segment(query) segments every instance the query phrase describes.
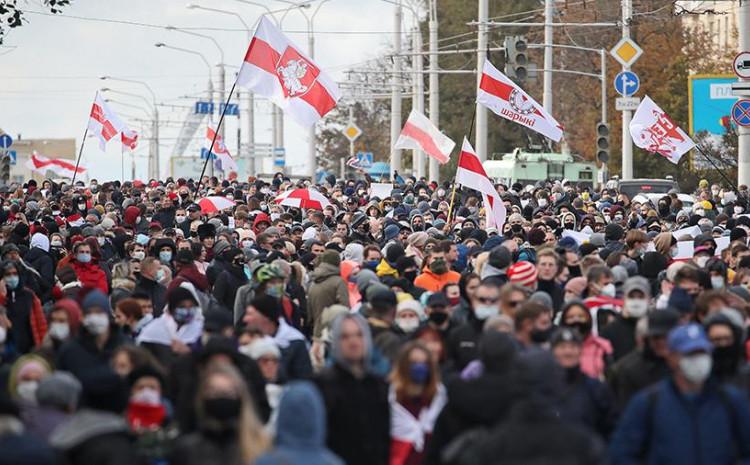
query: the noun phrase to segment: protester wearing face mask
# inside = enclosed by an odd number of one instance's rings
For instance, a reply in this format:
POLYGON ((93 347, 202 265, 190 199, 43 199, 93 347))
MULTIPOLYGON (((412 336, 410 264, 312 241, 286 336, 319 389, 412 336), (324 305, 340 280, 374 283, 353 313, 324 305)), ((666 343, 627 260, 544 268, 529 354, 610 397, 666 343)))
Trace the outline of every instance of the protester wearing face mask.
POLYGON ((81 305, 83 317, 81 321, 81 328, 77 337, 69 339, 58 351, 56 362, 56 369, 69 371, 79 378, 94 370, 101 369, 108 369, 110 356, 117 347, 126 343, 126 338, 112 329, 110 320, 111 310, 109 300, 106 295, 96 289, 88 292, 84 298, 81 305))
POLYGON ((560 313, 560 322, 561 326, 575 329, 580 335, 582 339, 582 349, 580 363, 580 368, 583 373, 595 379, 603 380, 606 367, 611 360, 612 351, 612 347, 609 341, 591 333, 593 323, 591 314, 583 302, 579 301, 570 301, 562 309, 560 313))
MULTIPOLYGON (((395 323, 405 334, 409 335, 415 332, 426 318, 425 313, 421 305, 417 300, 411 299, 400 301, 397 306, 395 319, 395 323)), ((432 295, 440 295, 438 292, 432 295)))
POLYGON ((419 342, 411 342, 404 345, 392 371, 389 398, 391 422, 391 443, 389 464, 394 465, 405 465, 422 462, 431 437, 433 428, 440 412, 447 401, 446 390, 440 381, 440 371, 435 359, 427 348, 419 342))
POLYGON ((442 250, 433 249, 424 257, 425 266, 420 275, 415 279, 414 284, 419 287, 431 292, 437 292, 441 291, 444 285, 450 283, 458 283, 460 278, 460 274, 448 268, 448 264, 445 258, 445 254, 442 250))
POLYGON ((42 307, 41 301, 32 291, 25 287, 24 283, 20 276, 18 264, 12 261, 6 260, 1 264, 2 276, 0 283, 0 304, 6 308, 6 314, 11 326, 4 331, 6 345, 10 344, 17 354, 27 353, 32 349, 40 346, 48 330, 47 322, 42 307))
POLYGON ((646 252, 646 250, 649 240, 648 236, 643 231, 636 229, 632 229, 626 234, 625 241, 627 253, 628 257, 635 261, 638 266, 638 270, 641 270, 643 256, 646 252))
POLYGON ((599 335, 609 341, 613 348, 612 359, 616 361, 632 351, 636 346, 636 325, 641 318, 646 316, 650 306, 651 291, 649 282, 641 276, 634 276, 627 279, 623 286, 623 304, 622 311, 615 316, 615 320, 600 329, 599 335))
MULTIPOLYGON (((164 381, 162 373, 153 367, 146 365, 137 368, 130 372, 127 379, 130 388, 128 404, 125 415, 132 432, 141 437, 149 437, 155 440, 159 440, 159 432, 166 424, 169 419, 167 409, 162 394, 164 381)), ((155 450, 149 450, 147 454, 152 461, 164 457, 155 450)))
POLYGON ((164 278, 164 272, 159 260, 153 257, 147 257, 141 264, 141 269, 140 276, 136 282, 134 293, 138 293, 148 295, 153 304, 154 316, 157 317, 161 315, 166 301, 166 296, 167 288, 160 283, 164 278))
POLYGON ((73 259, 70 263, 83 287, 93 287, 105 294, 109 294, 109 287, 106 274, 99 264, 93 259, 92 250, 90 245, 83 241, 79 241, 74 244, 73 249, 73 259))
POLYGON ((43 358, 37 355, 31 354, 27 354, 18 358, 11 368, 8 381, 8 386, 10 393, 12 399, 19 403, 22 410, 25 410, 37 405, 36 392, 40 382, 53 371, 47 361, 43 358))
POLYGON ((44 341, 43 346, 52 350, 56 353, 65 342, 77 336, 81 324, 82 314, 80 306, 75 300, 68 298, 64 298, 55 302, 53 307, 49 314, 48 331, 44 341))
POLYGON ((514 318, 515 332, 516 340, 525 348, 530 348, 536 346, 546 346, 554 329, 552 322, 551 313, 550 309, 536 302, 525 302, 516 313, 514 318))
POLYGON ((740 388, 744 388, 750 380, 750 374, 746 371, 745 350, 744 342, 746 334, 742 315, 737 311, 731 308, 724 308, 710 315, 704 319, 703 324, 708 338, 713 345, 712 360, 712 376, 718 381, 724 383, 730 383, 740 388))
POLYGON ((679 464, 701 463, 722 464, 738 463, 750 459, 750 409, 742 394, 736 388, 708 381, 712 367, 711 353, 713 348, 702 327, 696 323, 676 327, 669 335, 667 361, 672 371, 671 375, 650 390, 641 392, 634 397, 624 412, 612 439, 610 450, 613 463, 635 463, 645 459, 646 463, 679 464))
MULTIPOLYGON (((480 283, 471 300, 472 311, 467 317, 466 322, 451 329, 447 339, 447 356, 454 364, 457 370, 462 370, 472 361, 478 358, 478 341, 482 333, 485 322, 490 318, 500 314, 500 289, 494 281, 487 280, 480 283)), ((429 312, 428 319, 433 320, 433 312, 429 312)))

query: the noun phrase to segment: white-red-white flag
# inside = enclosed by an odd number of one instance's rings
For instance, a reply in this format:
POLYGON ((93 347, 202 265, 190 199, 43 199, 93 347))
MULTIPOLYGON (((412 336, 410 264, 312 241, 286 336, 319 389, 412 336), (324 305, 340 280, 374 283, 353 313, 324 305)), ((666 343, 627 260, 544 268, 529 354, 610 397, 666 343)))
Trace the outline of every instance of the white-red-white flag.
POLYGON ((335 107, 341 95, 339 88, 331 77, 324 72, 279 30, 271 21, 264 16, 260 20, 241 67, 237 82, 257 94, 268 98, 299 124, 305 127, 311 126, 335 107))
POLYGON ((557 142, 563 137, 563 127, 532 98, 510 79, 491 64, 489 60, 485 60, 482 74, 477 94, 477 102, 485 106, 498 115, 527 127, 557 142))
POLYGON ((71 161, 63 159, 58 159, 50 158, 40 155, 34 150, 26 164, 27 168, 42 175, 46 175, 47 171, 51 171, 61 177, 69 178, 73 178, 74 172, 78 175, 82 175, 86 173, 86 168, 80 166, 76 169, 75 163, 71 161))
POLYGON ((99 93, 97 93, 94 103, 92 105, 88 126, 89 131, 99 139, 99 146, 103 152, 106 148, 106 144, 121 132, 127 128, 124 122, 119 118, 115 112, 110 109, 99 93))
POLYGON ((694 141, 670 119, 668 115, 647 96, 646 96, 638 107, 629 125, 630 134, 636 146, 652 153, 658 153, 676 165, 684 154, 695 146, 694 141))
POLYGON ((209 157, 209 149, 213 140, 213 148, 211 151, 212 159, 217 159, 217 168, 227 173, 231 171, 238 171, 238 166, 225 145, 221 136, 216 134, 214 130, 208 126, 206 135, 205 146, 201 151, 202 153, 202 157, 209 157))
POLYGON ((462 147, 458 162, 455 182, 464 186, 481 192, 487 216, 487 222, 488 226, 496 226, 498 233, 502 233, 502 227, 506 218, 506 210, 503 202, 492 181, 487 175, 479 158, 468 140, 464 138, 462 147))
POLYGON ((129 129, 125 129, 121 134, 121 141, 124 149, 131 151, 135 150, 137 146, 138 140, 138 136, 137 132, 129 129))
POLYGON ((438 160, 439 163, 444 164, 448 162, 451 152, 455 146, 455 142, 443 134, 425 115, 418 111, 412 110, 394 146, 397 149, 415 149, 422 150, 430 156, 438 160))

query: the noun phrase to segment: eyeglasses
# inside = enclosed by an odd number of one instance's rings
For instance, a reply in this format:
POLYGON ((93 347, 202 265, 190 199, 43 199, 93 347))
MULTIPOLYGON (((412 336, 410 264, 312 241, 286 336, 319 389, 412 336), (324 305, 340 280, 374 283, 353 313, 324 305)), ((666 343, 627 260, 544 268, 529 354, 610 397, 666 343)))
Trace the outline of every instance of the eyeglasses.
POLYGON ((519 306, 524 302, 522 301, 510 301, 505 304, 509 307, 514 308, 519 306))
POLYGON ((476 297, 477 300, 482 304, 496 304, 499 299, 499 297, 493 297, 495 298, 487 297, 476 297))

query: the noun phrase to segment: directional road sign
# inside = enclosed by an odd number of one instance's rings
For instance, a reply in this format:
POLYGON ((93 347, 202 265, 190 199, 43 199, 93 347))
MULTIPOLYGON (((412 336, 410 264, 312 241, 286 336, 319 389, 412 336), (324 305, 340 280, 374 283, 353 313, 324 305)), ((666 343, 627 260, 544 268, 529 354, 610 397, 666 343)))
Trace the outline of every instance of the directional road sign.
POLYGON ((14 150, 9 150, 7 153, 10 158, 10 165, 16 165, 17 163, 17 152, 14 150))
POLYGON ((731 115, 736 124, 746 127, 750 127, 750 100, 746 99, 739 100, 733 105, 731 115))
POLYGON ((736 75, 741 78, 750 78, 750 52, 744 51, 737 54, 733 61, 733 70, 736 75))
POLYGON ((11 136, 7 134, 3 134, 1 135, 0 136, 0 149, 6 149, 10 147, 13 143, 13 140, 11 136))
POLYGON ((622 71, 616 75, 614 82, 614 86, 617 93, 624 97, 629 97, 633 95, 638 91, 640 84, 638 76, 634 73, 630 71, 622 71))
POLYGON ((620 63, 625 67, 628 68, 634 64, 644 51, 631 39, 623 37, 610 51, 610 54, 620 63))

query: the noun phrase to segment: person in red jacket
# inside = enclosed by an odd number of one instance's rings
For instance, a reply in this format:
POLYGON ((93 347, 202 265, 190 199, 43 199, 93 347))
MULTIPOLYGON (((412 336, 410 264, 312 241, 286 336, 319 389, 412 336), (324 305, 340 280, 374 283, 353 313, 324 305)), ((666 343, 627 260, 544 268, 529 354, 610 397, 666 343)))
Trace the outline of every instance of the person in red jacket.
POLYGON ((82 241, 74 243, 73 252, 73 258, 70 263, 83 287, 86 288, 95 288, 100 290, 106 295, 110 292, 105 272, 94 262, 90 245, 82 241))

